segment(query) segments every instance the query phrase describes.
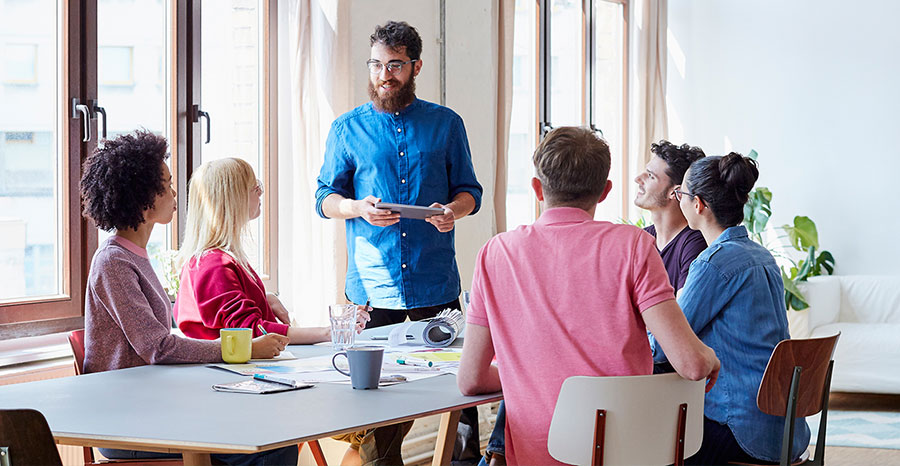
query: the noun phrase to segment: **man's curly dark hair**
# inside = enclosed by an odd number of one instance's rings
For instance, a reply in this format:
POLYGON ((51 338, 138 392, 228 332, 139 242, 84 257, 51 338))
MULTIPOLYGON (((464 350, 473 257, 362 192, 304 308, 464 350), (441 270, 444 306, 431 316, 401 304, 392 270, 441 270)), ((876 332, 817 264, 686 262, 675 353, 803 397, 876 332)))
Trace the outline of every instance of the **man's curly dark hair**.
POLYGON ((375 32, 370 37, 370 47, 377 42, 385 45, 398 52, 401 47, 405 47, 407 56, 411 59, 416 60, 420 59, 422 48, 422 40, 416 29, 406 22, 389 21, 381 26, 376 26, 375 32))
POLYGON ((145 220, 143 212, 154 206, 156 197, 164 192, 167 187, 164 183, 162 165, 168 157, 166 139, 147 130, 138 130, 133 133, 125 134, 107 142, 87 158, 80 186, 84 214, 95 222, 99 228, 108 231, 112 230, 137 229, 145 220))
POLYGON ((651 143, 650 151, 667 163, 666 175, 672 180, 673 184, 678 185, 682 184, 684 175, 692 163, 701 158, 705 157, 705 153, 700 147, 684 144, 677 146, 666 140, 661 140, 657 143, 651 143))

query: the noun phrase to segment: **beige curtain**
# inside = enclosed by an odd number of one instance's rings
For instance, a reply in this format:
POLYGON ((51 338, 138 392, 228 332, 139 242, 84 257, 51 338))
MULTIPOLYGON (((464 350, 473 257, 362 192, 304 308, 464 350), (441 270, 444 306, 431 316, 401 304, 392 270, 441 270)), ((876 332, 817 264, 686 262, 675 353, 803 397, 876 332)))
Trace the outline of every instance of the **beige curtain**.
POLYGON ((327 304, 344 302, 343 285, 346 272, 346 251, 343 221, 321 219, 315 212, 316 179, 322 164, 327 135, 332 121, 350 108, 348 73, 350 48, 347 44, 349 23, 348 1, 343 0, 291 0, 279 5, 288 16, 288 34, 290 99, 282 99, 279 105, 290 105, 291 122, 290 181, 282 184, 281 195, 290 200, 291 227, 281 240, 290 242, 290 264, 285 264, 291 271, 288 281, 279 284, 283 295, 287 295, 294 323, 301 326, 328 325, 327 304))
POLYGON ((506 232, 506 209, 507 165, 509 141, 510 118, 512 102, 512 70, 514 35, 515 0, 500 0, 498 11, 497 40, 497 84, 498 88, 497 97, 497 126, 496 160, 494 178, 494 218, 493 233, 506 232))
POLYGON ((651 143, 667 137, 666 82, 667 60, 667 0, 639 0, 634 3, 634 16, 637 20, 636 41, 637 48, 636 77, 636 98, 637 102, 635 119, 637 127, 635 146, 637 151, 632 159, 638 164, 637 168, 640 172, 649 160, 649 148, 651 143))

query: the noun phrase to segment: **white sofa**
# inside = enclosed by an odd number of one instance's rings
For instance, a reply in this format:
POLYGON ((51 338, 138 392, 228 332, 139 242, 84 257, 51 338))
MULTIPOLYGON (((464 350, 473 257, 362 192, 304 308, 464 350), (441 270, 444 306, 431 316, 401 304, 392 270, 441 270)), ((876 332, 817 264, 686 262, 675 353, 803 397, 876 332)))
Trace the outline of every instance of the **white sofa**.
POLYGON ((806 311, 788 311, 792 338, 802 338, 826 336, 841 332, 834 356, 835 360, 831 391, 900 394, 900 276, 860 276, 812 277, 802 288, 810 306, 806 311))

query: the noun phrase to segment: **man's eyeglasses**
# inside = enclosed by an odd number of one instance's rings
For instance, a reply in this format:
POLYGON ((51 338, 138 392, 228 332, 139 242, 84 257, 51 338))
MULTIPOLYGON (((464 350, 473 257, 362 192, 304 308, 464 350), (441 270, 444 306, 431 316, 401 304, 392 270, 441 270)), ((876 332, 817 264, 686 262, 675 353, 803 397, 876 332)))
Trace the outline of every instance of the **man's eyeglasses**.
POLYGON ((676 201, 681 202, 682 196, 683 195, 689 196, 693 199, 695 196, 694 194, 676 189, 673 192, 675 196, 676 201))
POLYGON ((404 65, 416 62, 419 59, 413 59, 408 61, 392 61, 386 64, 384 64, 376 60, 370 60, 366 62, 369 72, 374 75, 380 74, 385 66, 390 74, 395 74, 399 73, 404 65))

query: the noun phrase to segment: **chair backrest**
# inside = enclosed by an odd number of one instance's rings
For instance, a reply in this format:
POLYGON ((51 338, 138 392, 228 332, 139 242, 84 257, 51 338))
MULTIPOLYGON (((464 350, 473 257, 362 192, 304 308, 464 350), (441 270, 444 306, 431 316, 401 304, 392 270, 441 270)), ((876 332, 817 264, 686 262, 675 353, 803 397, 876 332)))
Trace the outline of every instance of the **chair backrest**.
POLYGON ((38 465, 47 466, 63 466, 49 427, 44 417, 40 412, 29 409, 13 409, 11 410, 0 410, 0 454, 6 455, 6 463, 0 457, 0 463, 18 466, 38 465))
POLYGON ((783 340, 777 344, 770 358, 759 387, 757 402, 759 409, 766 414, 781 416, 787 416, 787 401, 795 366, 803 367, 800 375, 796 411, 796 417, 805 417, 818 413, 822 408, 825 397, 825 380, 829 364, 832 358, 840 333, 832 336, 819 338, 783 340))
POLYGON ((74 354, 76 375, 79 375, 83 374, 83 368, 85 353, 84 334, 85 332, 83 328, 79 330, 71 331, 68 336, 68 341, 74 354))
POLYGON ((548 449, 551 456, 561 462, 580 465, 591 464, 594 450, 594 431, 597 409, 606 410, 602 464, 626 464, 663 465, 672 464, 675 456, 680 404, 687 403, 687 411, 684 450, 684 458, 689 457, 699 450, 702 439, 705 381, 691 381, 683 379, 676 373, 642 376, 594 377, 579 376, 569 377, 563 382, 549 430, 548 449))

